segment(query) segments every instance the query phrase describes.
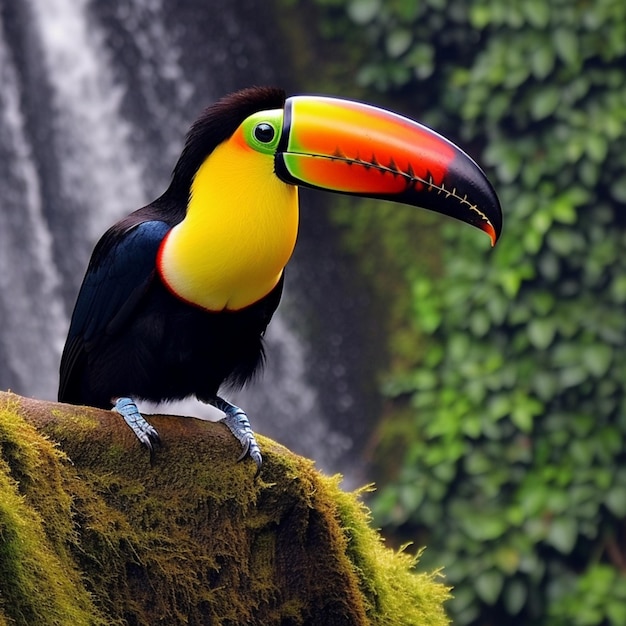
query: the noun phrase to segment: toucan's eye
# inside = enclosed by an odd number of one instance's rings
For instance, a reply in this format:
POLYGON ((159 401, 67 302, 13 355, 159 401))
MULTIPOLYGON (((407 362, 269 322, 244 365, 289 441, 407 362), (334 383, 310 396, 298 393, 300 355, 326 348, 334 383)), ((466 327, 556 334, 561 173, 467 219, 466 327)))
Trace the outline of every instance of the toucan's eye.
POLYGON ((268 122, 263 122, 256 125, 254 129, 254 137, 259 141, 263 143, 270 143, 274 139, 275 135, 275 130, 268 122))
POLYGON ((284 113, 282 109, 260 111, 253 114, 243 121, 241 130, 243 138, 248 147, 263 154, 274 155, 281 138, 284 113))

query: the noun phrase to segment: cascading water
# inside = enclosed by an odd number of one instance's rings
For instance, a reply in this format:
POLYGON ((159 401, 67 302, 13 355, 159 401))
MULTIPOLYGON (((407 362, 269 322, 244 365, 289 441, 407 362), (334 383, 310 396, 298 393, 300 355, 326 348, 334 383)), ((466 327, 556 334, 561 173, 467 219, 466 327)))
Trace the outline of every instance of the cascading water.
POLYGON ((59 298, 60 277, 54 260, 52 236, 45 222, 41 185, 33 158, 24 116, 21 110, 20 88, 17 69, 10 59, 10 52, 4 40, 0 40, 0 138, 0 160, 3 164, 1 193, 2 224, 0 228, 0 317, 2 321, 0 374, 3 386, 27 390, 35 395, 51 398, 54 392, 54 372, 62 339, 62 329, 66 323, 64 308, 59 298))
MULTIPOLYGON (((0 383, 0 388, 44 399, 56 398, 58 363, 74 299, 95 240, 113 222, 163 192, 190 123, 204 106, 227 92, 252 84, 290 84, 284 55, 275 42, 276 33, 270 10, 253 1, 236 3, 225 0, 132 0, 107 3, 89 0, 0 0, 0 383)), ((315 240, 326 233, 318 222, 305 233, 315 218, 304 216, 300 248, 288 272, 285 300, 268 333, 268 367, 260 382, 233 399, 247 408, 256 430, 273 436, 296 451, 312 457, 327 471, 340 471, 353 480, 358 480, 358 443, 363 441, 365 408, 351 389, 346 345, 356 326, 345 336, 325 312, 311 313, 310 308, 334 301, 332 312, 338 324, 343 314, 358 316, 359 303, 348 304, 339 269, 332 263, 332 242, 315 240), (310 336, 310 327, 320 325, 321 340, 310 336), (320 251, 328 254, 322 265, 320 251)), ((209 411, 193 402, 165 410, 200 416, 209 411)))

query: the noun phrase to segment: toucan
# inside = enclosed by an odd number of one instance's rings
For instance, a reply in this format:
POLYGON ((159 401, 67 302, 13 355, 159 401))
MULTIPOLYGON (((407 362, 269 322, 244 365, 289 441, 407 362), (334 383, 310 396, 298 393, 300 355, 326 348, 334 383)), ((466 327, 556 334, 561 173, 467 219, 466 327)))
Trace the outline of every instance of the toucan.
POLYGON ((259 472, 263 458, 245 411, 220 397, 220 388, 240 388, 259 371, 264 361, 263 336, 281 298, 286 266, 294 250, 298 229, 298 186, 389 200, 430 209, 464 221, 488 234, 493 246, 501 233, 502 211, 494 189, 478 165, 457 146, 425 126, 388 110, 345 99, 306 95, 286 96, 283 89, 253 86, 227 96, 205 109, 191 127, 168 188, 160 197, 115 223, 96 244, 76 301, 60 366, 59 402, 114 408, 151 453, 160 436, 137 409, 136 400, 171 401, 194 396, 224 412, 223 422, 243 446, 240 460, 250 456, 259 472))

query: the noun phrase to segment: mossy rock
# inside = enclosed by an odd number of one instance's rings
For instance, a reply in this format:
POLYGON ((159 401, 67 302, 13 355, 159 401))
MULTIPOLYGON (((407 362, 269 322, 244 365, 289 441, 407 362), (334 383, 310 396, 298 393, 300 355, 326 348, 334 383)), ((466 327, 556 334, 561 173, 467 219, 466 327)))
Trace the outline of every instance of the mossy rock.
POLYGON ((0 624, 37 625, 241 625, 246 624, 279 625, 448 624, 442 604, 450 595, 435 573, 416 573, 417 557, 387 549, 369 523, 369 513, 356 494, 342 492, 337 478, 324 477, 307 461, 266 438, 259 437, 265 460, 260 478, 254 480, 254 465, 248 461, 236 463, 238 444, 222 424, 171 416, 150 417, 164 441, 152 460, 119 417, 108 411, 31 400, 0 391, 0 624))

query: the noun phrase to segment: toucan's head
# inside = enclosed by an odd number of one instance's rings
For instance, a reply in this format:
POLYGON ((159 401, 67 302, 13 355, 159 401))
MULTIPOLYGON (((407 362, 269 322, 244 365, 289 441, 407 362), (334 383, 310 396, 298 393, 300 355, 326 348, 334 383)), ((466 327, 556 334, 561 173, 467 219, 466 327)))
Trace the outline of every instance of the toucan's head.
POLYGON ((343 193, 384 199, 430 209, 466 222, 486 232, 494 245, 501 233, 502 219, 500 206, 494 190, 479 166, 458 147, 435 132, 408 118, 376 107, 348 100, 316 96, 295 96, 287 98, 281 90, 269 88, 250 88, 228 96, 209 108, 191 129, 186 146, 175 172, 175 177, 191 179, 213 149, 225 142, 256 155, 259 162, 271 163, 273 174, 286 185, 299 185, 343 193))

